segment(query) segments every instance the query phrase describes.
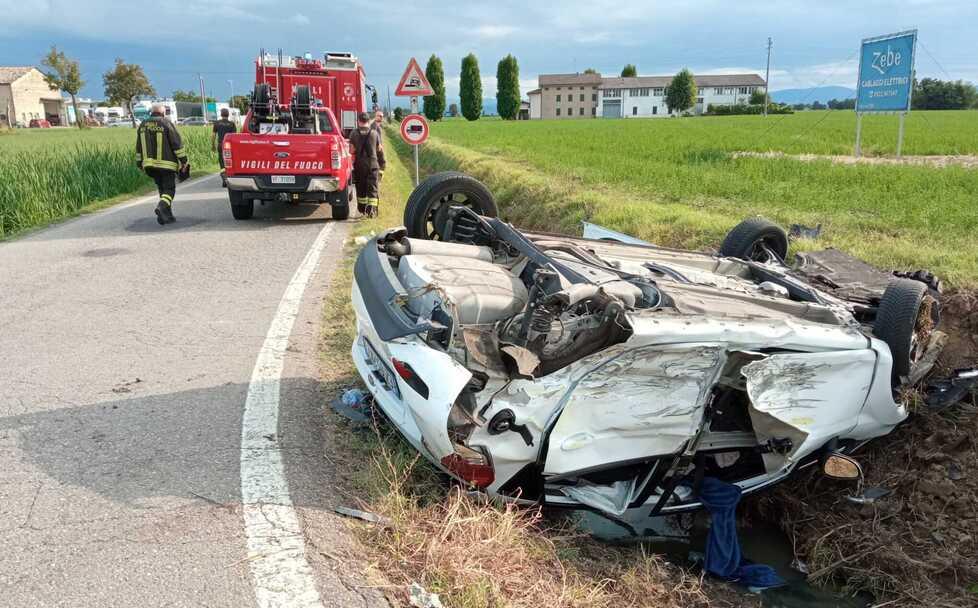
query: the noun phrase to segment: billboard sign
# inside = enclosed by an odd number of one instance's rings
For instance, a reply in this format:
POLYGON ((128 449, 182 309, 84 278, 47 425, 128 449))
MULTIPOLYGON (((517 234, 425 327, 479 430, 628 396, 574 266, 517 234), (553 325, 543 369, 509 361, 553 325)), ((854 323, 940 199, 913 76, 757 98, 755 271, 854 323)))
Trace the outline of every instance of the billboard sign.
POLYGON ((856 109, 857 113, 886 112, 908 112, 910 109, 914 75, 914 60, 917 30, 910 30, 894 34, 864 39, 861 44, 856 109))

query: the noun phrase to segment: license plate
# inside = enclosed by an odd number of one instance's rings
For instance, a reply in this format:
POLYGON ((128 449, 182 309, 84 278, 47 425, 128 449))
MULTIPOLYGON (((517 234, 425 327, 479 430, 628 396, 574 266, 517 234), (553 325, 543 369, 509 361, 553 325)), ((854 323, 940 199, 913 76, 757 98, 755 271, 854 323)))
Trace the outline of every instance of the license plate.
POLYGON ((370 367, 374 377, 389 391, 393 393, 398 398, 400 398, 400 393, 394 373, 386 364, 369 341, 362 337, 362 344, 364 345, 365 357, 368 366, 370 367))
POLYGON ((295 176, 289 175, 282 176, 274 175, 271 178, 271 184, 295 184, 295 176))

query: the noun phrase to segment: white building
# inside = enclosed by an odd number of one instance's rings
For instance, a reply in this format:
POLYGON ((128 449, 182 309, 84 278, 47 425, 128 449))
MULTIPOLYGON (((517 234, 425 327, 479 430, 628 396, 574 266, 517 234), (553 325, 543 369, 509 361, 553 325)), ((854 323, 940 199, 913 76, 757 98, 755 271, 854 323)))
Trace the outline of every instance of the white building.
MULTIPOLYGON (((661 117, 670 115, 665 100, 665 90, 672 80, 672 76, 642 76, 638 77, 625 77, 603 78, 599 87, 597 116, 606 118, 661 117)), ((730 75, 714 75, 694 76, 698 91, 698 96, 692 112, 698 114, 705 112, 710 105, 732 105, 740 103, 747 104, 755 91, 764 91, 766 86, 763 78, 756 74, 732 74, 730 75)))
POLYGON ((529 102, 529 119, 540 119, 542 116, 542 107, 541 88, 536 88, 538 89, 532 90, 527 93, 529 102))

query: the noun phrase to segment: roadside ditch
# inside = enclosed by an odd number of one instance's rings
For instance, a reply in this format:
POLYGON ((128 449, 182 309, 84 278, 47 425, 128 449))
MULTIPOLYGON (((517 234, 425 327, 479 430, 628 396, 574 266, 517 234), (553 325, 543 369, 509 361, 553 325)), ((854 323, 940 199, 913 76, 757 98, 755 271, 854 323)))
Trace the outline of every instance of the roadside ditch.
MULTIPOLYGON (((746 501, 741 518, 743 527, 773 522, 789 539, 799 567, 807 572, 810 583, 834 587, 851 594, 869 591, 880 605, 961 608, 978 603, 978 418, 975 395, 944 412, 929 411, 918 393, 905 394, 913 417, 896 432, 872 443, 858 456, 866 468, 868 485, 889 489, 890 495, 874 505, 856 506, 844 499, 847 487, 810 472, 802 474, 771 493, 746 501)), ((450 170, 464 171, 483 181, 495 195, 504 219, 524 228, 579 234, 581 220, 599 221, 611 228, 627 233, 632 220, 619 202, 635 198, 631 193, 588 189, 569 178, 557 179, 509 161, 434 140, 424 146, 422 173, 450 170), (602 209, 600 219, 595 218, 599 205, 602 209)), ((934 377, 944 377, 956 368, 978 365, 978 292, 952 289, 944 295, 943 329, 951 338, 935 369, 934 377)), ((659 220, 655 235, 642 235, 665 246, 709 248, 674 209, 674 203, 656 201, 644 207, 659 220)), ((397 151, 408 160, 408 148, 401 146, 397 151)))

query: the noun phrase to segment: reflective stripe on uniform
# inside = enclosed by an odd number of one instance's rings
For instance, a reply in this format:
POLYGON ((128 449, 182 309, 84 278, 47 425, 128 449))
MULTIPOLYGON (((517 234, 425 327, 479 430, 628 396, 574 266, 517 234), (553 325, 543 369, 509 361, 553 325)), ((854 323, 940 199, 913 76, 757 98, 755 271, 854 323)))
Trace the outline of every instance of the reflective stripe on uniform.
POLYGON ((172 171, 176 171, 178 167, 177 163, 172 161, 162 160, 151 158, 145 158, 142 162, 144 170, 146 168, 152 167, 171 170, 172 171))
POLYGON ((179 158, 185 158, 188 156, 187 155, 184 148, 180 148, 173 150, 174 155, 179 158))
POLYGON ((162 160, 163 154, 163 135, 162 131, 156 131, 156 139, 155 158, 158 160, 162 160))
POLYGON ((141 146, 142 154, 148 156, 148 152, 146 140, 146 134, 144 128, 139 128, 139 134, 141 146))
POLYGON ((365 204, 368 206, 379 206, 379 200, 380 199, 376 198, 369 197, 365 199, 365 204))
POLYGON ((168 203, 168 204, 172 202, 172 196, 167 194, 163 194, 159 197, 163 200, 168 203))

